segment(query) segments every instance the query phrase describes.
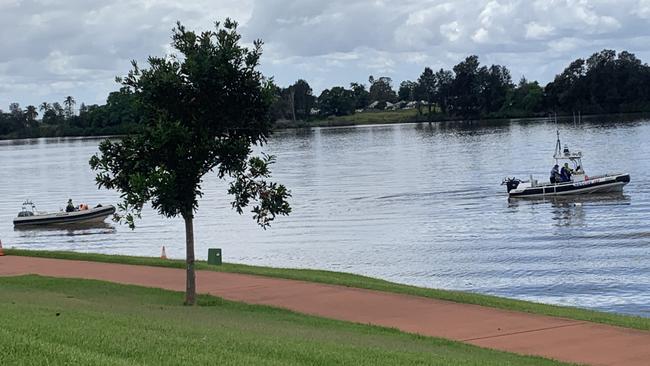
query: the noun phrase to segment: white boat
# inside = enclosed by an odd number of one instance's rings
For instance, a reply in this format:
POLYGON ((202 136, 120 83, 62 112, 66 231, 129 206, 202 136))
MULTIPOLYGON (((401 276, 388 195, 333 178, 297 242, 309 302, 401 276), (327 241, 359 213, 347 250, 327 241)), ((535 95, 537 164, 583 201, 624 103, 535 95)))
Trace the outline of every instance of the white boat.
POLYGON ((104 206, 98 205, 92 208, 83 205, 71 212, 62 211, 51 213, 37 211, 35 205, 30 201, 26 201, 18 215, 13 221, 14 226, 49 225, 57 225, 83 223, 101 223, 109 216, 115 213, 115 207, 111 205, 104 206))
POLYGON ((581 152, 571 152, 567 146, 562 149, 558 130, 555 152, 553 157, 557 165, 561 166, 563 161, 570 164, 573 171, 570 180, 555 183, 547 182, 540 183, 531 176, 529 180, 524 181, 516 178, 507 178, 503 180, 502 185, 506 185, 509 197, 532 197, 537 198, 551 196, 563 196, 587 194, 595 194, 615 192, 621 192, 624 186, 630 182, 630 175, 627 173, 610 173, 590 176, 585 173, 581 160, 583 156, 581 152))

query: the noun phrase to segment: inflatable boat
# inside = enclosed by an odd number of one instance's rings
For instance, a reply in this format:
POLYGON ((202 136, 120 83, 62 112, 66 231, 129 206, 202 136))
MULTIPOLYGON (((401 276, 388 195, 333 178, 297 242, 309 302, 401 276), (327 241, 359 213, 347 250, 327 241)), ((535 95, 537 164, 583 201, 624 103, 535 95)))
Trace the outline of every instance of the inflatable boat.
POLYGON ((531 175, 529 180, 522 180, 515 178, 507 178, 503 180, 502 185, 506 185, 507 192, 510 197, 531 197, 535 198, 551 196, 561 196, 618 192, 622 191, 624 186, 630 182, 630 175, 627 173, 610 173, 592 176, 588 176, 585 172, 582 163, 582 152, 571 152, 567 145, 562 149, 558 130, 555 152, 553 157, 557 168, 562 163, 570 164, 570 177, 551 177, 550 182, 540 182, 535 179, 531 175))
POLYGON ((58 212, 50 213, 37 211, 35 206, 31 201, 26 201, 21 211, 13 221, 14 226, 45 225, 58 225, 84 223, 98 223, 102 222, 109 216, 115 213, 115 207, 111 205, 102 206, 98 205, 92 208, 82 204, 73 211, 67 212, 62 210, 58 212))

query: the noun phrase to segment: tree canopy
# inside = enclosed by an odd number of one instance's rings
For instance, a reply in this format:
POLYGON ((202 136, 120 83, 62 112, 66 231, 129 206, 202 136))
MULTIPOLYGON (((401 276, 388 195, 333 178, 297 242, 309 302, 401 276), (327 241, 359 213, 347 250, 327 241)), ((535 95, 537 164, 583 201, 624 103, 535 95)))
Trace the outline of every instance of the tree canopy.
POLYGON ((132 70, 120 81, 123 86, 120 94, 133 96, 143 126, 140 132, 117 141, 106 140, 99 145, 100 153, 90 160, 91 168, 97 171, 98 187, 118 190, 123 200, 118 206, 120 216, 133 228, 135 218, 139 217, 145 204, 149 203, 160 214, 167 217, 181 216, 185 220, 186 234, 187 287, 185 303, 194 304, 195 297, 193 219, 202 195, 205 175, 214 171, 219 178, 231 177, 229 192, 233 197, 232 206, 241 214, 246 206, 252 205, 253 218, 264 228, 268 227, 277 215, 288 215, 291 210, 287 200, 291 195, 284 186, 267 180, 274 157, 266 155, 252 156, 252 145, 262 145, 270 135, 272 123, 269 111, 273 98, 272 86, 257 69, 261 53, 262 41, 255 41, 251 49, 241 46, 236 22, 227 19, 223 24, 217 22, 214 30, 197 33, 188 30, 179 23, 173 31, 172 46, 179 54, 166 57, 148 57, 148 68, 140 68, 134 61, 132 70))

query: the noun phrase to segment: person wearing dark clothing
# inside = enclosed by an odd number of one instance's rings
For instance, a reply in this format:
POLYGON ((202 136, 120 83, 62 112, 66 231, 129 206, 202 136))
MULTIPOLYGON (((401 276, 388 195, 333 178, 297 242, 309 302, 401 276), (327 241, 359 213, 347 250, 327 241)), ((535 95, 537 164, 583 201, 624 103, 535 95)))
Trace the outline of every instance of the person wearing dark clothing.
POLYGON ((75 210, 75 208, 73 204, 71 199, 69 199, 66 208, 66 212, 74 212, 75 210))
POLYGON ((550 175, 550 182, 553 184, 562 182, 561 181, 559 169, 559 167, 556 163, 552 169, 550 175))
POLYGON ((561 178, 563 182, 567 182, 571 181, 571 177, 572 173, 573 172, 571 168, 569 168, 568 163, 565 163, 560 172, 561 178))

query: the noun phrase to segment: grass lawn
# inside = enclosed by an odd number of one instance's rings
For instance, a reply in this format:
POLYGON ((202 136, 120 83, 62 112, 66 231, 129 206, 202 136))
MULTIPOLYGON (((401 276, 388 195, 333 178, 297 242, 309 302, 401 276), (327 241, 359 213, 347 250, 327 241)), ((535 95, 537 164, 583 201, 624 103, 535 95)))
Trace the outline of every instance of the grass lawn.
MULTIPOLYGON (((340 121, 349 122, 355 124, 373 124, 396 123, 413 122, 417 116, 417 109, 404 109, 406 110, 384 111, 366 111, 345 116, 333 118, 334 121, 340 121)), ((426 108, 423 109, 426 114, 426 108)))
MULTIPOLYGON (((418 119, 417 110, 413 109, 408 110, 370 111, 366 111, 338 117, 332 116, 327 118, 305 121, 298 121, 294 123, 293 121, 277 121, 275 128, 279 129, 286 128, 328 127, 339 126, 370 125, 368 124, 386 124, 416 122, 418 119)), ((420 116, 419 118, 420 122, 428 119, 426 117, 420 116)))
POLYGON ((390 329, 331 320, 293 313, 285 310, 226 301, 215 297, 199 296, 199 307, 181 306, 183 295, 177 292, 87 280, 49 278, 36 276, 0 277, 0 365, 256 365, 410 365, 560 365, 555 361, 488 350, 455 342, 403 333, 390 329))
MULTIPOLYGON (((582 309, 578 308, 550 305, 466 292, 432 289, 399 284, 379 279, 353 274, 319 270, 274 268, 225 263, 221 266, 212 266, 200 261, 196 265, 196 269, 224 272, 249 274, 330 284, 412 295, 510 310, 582 320, 644 330, 650 330, 650 318, 637 317, 582 309)), ((158 258, 108 255, 86 253, 39 251, 8 249, 5 253, 12 255, 79 260, 179 268, 185 268, 184 260, 162 260, 158 258)))

